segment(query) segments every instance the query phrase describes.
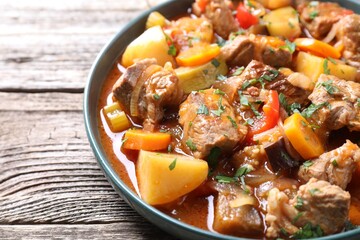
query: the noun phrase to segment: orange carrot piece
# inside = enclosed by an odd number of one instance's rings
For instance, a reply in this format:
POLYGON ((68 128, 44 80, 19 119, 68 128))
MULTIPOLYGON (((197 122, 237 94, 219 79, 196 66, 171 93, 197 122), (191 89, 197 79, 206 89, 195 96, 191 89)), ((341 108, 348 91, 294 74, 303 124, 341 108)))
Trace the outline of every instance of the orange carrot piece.
POLYGON ((204 64, 208 62, 220 54, 220 47, 216 44, 210 44, 203 42, 201 42, 185 50, 179 52, 178 56, 176 58, 177 63, 181 66, 196 66, 204 64))
POLYGON ((307 51, 321 57, 329 57, 337 59, 341 57, 341 54, 338 49, 324 42, 315 39, 307 38, 298 38, 293 42, 296 44, 297 48, 303 51, 307 51))
POLYGON ((124 138, 124 142, 123 147, 127 149, 136 150, 143 150, 152 151, 166 149, 170 143, 171 141, 171 136, 169 133, 153 132, 148 132, 143 130, 137 129, 131 129, 126 132, 124 138))

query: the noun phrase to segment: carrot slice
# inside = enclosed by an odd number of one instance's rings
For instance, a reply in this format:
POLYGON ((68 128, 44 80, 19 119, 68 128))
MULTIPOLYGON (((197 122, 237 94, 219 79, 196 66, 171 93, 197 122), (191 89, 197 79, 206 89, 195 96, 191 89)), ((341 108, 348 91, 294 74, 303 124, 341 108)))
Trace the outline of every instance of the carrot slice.
POLYGON ((166 149, 170 143, 171 141, 171 135, 168 133, 152 132, 148 132, 143 130, 137 129, 131 129, 126 132, 124 138, 124 142, 123 147, 127 149, 136 150, 145 150, 152 151, 166 149))
POLYGON ((302 115, 298 113, 294 113, 294 114, 287 118, 284 122, 284 128, 285 134, 297 152, 305 159, 309 159, 317 157, 321 155, 324 151, 323 146, 316 134, 313 130, 310 125, 307 121, 302 115))
POLYGON ((307 38, 298 38, 293 42, 296 44, 297 48, 303 51, 307 51, 312 53, 315 55, 322 57, 329 57, 337 59, 341 57, 341 54, 338 49, 324 42, 315 39, 307 38))
POLYGON ((178 65, 183 66, 196 66, 204 64, 208 62, 220 54, 220 47, 216 44, 210 44, 203 42, 195 45, 194 46, 187 49, 179 52, 178 56, 176 58, 178 65))

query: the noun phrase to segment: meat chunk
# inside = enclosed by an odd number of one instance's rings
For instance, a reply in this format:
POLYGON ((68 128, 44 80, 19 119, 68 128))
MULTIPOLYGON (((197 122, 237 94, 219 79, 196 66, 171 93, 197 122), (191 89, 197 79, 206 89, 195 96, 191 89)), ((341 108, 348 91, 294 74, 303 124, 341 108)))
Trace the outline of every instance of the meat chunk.
POLYGON ((336 185, 332 185, 326 181, 318 180, 311 178, 307 184, 300 186, 300 187, 296 197, 290 201, 290 204, 297 207, 299 211, 303 213, 298 219, 295 224, 302 226, 309 222, 314 226, 319 224, 325 235, 333 234, 342 230, 345 222, 348 218, 348 214, 350 205, 350 196, 349 192, 345 191, 336 185), (303 204, 299 204, 300 201, 303 204))
POLYGON ((339 129, 345 126, 351 131, 360 131, 360 83, 350 81, 342 80, 334 76, 322 74, 318 80, 315 88, 309 97, 313 104, 321 106, 312 117, 321 127, 324 123, 328 130, 334 130, 339 129))
POLYGON ((235 116, 233 108, 230 105, 225 97, 220 94, 216 94, 216 90, 212 89, 191 93, 186 100, 181 104, 179 114, 179 122, 183 128, 183 141, 189 148, 197 158, 203 158, 207 156, 213 147, 219 147, 225 152, 233 151, 231 150, 244 139, 247 133, 247 128, 239 124, 239 120, 235 116))
POLYGON ((256 60, 275 67, 290 67, 292 60, 292 54, 287 50, 280 48, 275 48, 271 46, 267 42, 267 37, 256 37, 253 35, 248 36, 240 35, 231 41, 230 41, 221 49, 221 53, 227 63, 231 66, 247 66, 252 60, 256 60))
POLYGON ((311 1, 304 4, 299 5, 298 10, 300 14, 300 19, 301 21, 312 36, 317 39, 321 39, 325 37, 330 31, 334 24, 338 22, 342 18, 351 11, 341 7, 337 3, 325 2, 311 1))
POLYGON ((138 62, 128 68, 125 72, 118 80, 113 87, 113 92, 114 96, 125 110, 127 112, 131 115, 143 120, 144 129, 152 131, 156 124, 160 122, 163 117, 165 107, 176 106, 180 104, 184 95, 182 90, 178 85, 178 79, 175 73, 170 69, 163 68, 156 64, 156 59, 146 59, 138 62))
POLYGON ((214 219, 213 227, 216 231, 224 234, 237 235, 237 236, 251 233, 254 234, 260 234, 263 230, 263 222, 260 213, 256 209, 254 205, 258 203, 253 196, 250 196, 243 191, 240 187, 233 184, 217 184, 216 188, 219 193, 216 200, 214 219))
POLYGON ((286 232, 288 234, 296 237, 300 230, 309 226, 318 230, 314 237, 320 237, 322 234, 327 235, 341 231, 348 217, 348 213, 350 206, 350 194, 339 187, 328 182, 312 178, 305 184, 300 187, 295 197, 290 200, 285 193, 281 192, 276 188, 269 191, 268 200, 267 213, 265 219, 268 227, 265 235, 270 238, 276 238, 282 233, 286 232))
POLYGON ((254 92, 254 87, 259 89, 263 87, 270 90, 275 90, 279 93, 283 93, 286 97, 289 104, 296 102, 304 105, 308 103, 307 97, 309 96, 310 92, 303 89, 295 86, 290 83, 285 75, 275 69, 256 60, 252 60, 245 69, 240 76, 234 76, 229 78, 225 81, 215 84, 215 86, 226 92, 229 97, 231 103, 235 98, 238 90, 242 90, 245 93, 250 91, 254 92))
MULTIPOLYGON (((215 32, 224 39, 228 39, 230 33, 235 32, 239 30, 239 24, 235 19, 229 6, 228 1, 224 0, 210 0, 206 6, 204 14, 206 18, 210 20, 213 25, 215 32)), ((199 17, 201 13, 200 7, 196 1, 193 5, 193 10, 199 17)))
POLYGON ((343 56, 349 64, 359 68, 360 66, 360 15, 353 14, 344 17, 339 21, 338 25, 339 29, 338 28, 337 38, 342 41, 344 47, 343 56))
POLYGON ((325 180, 331 183, 339 186, 345 190, 347 186, 351 180, 353 171, 355 170, 358 162, 360 162, 360 148, 355 144, 348 140, 344 145, 334 150, 327 152, 323 154, 318 158, 312 161, 310 166, 306 166, 302 165, 299 170, 298 174, 301 180, 307 181, 311 178, 315 178, 321 180, 325 180))

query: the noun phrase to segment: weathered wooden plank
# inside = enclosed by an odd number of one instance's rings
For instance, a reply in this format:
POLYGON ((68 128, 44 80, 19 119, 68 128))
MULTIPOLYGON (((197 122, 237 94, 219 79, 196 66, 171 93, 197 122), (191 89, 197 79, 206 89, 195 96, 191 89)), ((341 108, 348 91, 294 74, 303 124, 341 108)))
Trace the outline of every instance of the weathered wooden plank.
POLYGON ((71 225, 73 226, 65 225, 28 225, 0 226, 0 235, 2 240, 26 240, 43 239, 80 240, 101 240, 126 239, 130 240, 135 239, 145 239, 168 240, 173 240, 177 239, 159 230, 158 228, 150 226, 141 222, 135 224, 129 223, 96 224, 80 225, 71 225))
POLYGON ((101 1, 67 0, 63 1, 59 4, 54 4, 50 1, 35 1, 18 0, 14 1, 0 1, 0 7, 1 11, 0 18, 0 90, 11 91, 21 90, 38 91, 61 89, 78 92, 82 90, 91 65, 98 53, 107 41, 123 26, 147 7, 146 0, 136 1, 115 1, 105 0, 101 1))

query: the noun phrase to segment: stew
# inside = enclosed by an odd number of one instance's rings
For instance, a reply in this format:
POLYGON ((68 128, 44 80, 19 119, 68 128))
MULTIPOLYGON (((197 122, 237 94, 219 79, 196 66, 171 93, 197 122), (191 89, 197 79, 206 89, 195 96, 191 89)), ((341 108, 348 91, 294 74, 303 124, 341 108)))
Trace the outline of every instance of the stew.
POLYGON ((127 47, 105 82, 99 102, 99 118, 102 143, 113 166, 124 181, 147 203, 175 218, 203 229, 240 237, 269 238, 313 238, 350 230, 360 225, 360 190, 356 187, 360 181, 360 15, 333 2, 253 0, 236 1, 216 0, 196 0, 189 11, 181 17, 170 19, 155 11, 149 15, 144 32, 127 47))

